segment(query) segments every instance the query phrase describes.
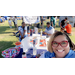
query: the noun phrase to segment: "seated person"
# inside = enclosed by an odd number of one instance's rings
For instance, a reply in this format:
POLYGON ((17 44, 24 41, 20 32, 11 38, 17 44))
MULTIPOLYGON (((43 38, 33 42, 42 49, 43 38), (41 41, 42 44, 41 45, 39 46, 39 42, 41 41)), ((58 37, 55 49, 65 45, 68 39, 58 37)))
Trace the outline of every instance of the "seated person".
POLYGON ((45 34, 49 36, 53 34, 55 31, 55 29, 51 26, 49 22, 47 22, 47 26, 45 30, 46 31, 42 33, 45 34))
POLYGON ((67 26, 66 24, 65 28, 63 28, 63 30, 65 29, 67 30, 63 32, 66 32, 64 33, 71 34, 72 30, 72 28, 71 23, 70 25, 68 20, 67 22, 67 26))
POLYGON ((22 22, 22 26, 21 26, 18 28, 20 36, 19 39, 20 37, 20 41, 24 38, 26 37, 27 31, 27 27, 25 26, 25 22, 22 22))
MULTIPOLYGON (((14 32, 13 33, 14 36, 19 37, 20 35, 19 33, 18 35, 19 31, 15 32, 17 33, 14 32)), ((29 30, 29 26, 27 26, 27 34, 29 30)), ((19 25, 19 27, 20 27, 20 26, 19 25)), ((25 27, 26 27, 26 26, 25 25, 25 27)))

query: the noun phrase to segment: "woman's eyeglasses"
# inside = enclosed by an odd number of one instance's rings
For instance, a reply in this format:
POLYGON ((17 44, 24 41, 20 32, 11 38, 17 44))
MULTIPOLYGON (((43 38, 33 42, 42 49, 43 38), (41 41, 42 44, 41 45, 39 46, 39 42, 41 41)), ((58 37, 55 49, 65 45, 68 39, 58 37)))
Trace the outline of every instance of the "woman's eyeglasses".
POLYGON ((63 41, 59 43, 60 42, 53 41, 52 44, 53 47, 58 47, 60 45, 62 47, 66 47, 68 45, 68 41, 63 41))

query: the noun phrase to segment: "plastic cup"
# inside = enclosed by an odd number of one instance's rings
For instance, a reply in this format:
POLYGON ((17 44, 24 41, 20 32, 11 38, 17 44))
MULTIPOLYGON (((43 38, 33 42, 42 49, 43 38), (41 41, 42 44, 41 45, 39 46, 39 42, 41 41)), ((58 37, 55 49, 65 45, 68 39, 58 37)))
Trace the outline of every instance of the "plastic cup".
POLYGON ((30 33, 27 33, 29 38, 30 34, 30 33))
POLYGON ((20 48, 21 42, 17 42, 15 43, 16 47, 16 48, 20 48))

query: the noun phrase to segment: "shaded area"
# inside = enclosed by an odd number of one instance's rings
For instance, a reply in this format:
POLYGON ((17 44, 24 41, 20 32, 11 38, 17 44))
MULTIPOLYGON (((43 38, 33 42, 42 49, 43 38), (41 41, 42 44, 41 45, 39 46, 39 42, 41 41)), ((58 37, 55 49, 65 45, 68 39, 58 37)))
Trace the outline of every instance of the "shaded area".
POLYGON ((0 26, 0 34, 7 33, 5 31, 9 29, 9 26, 0 26))
MULTIPOLYGON (((9 26, 0 26, 0 34, 2 34, 13 33, 11 31, 9 32, 5 32, 6 30, 10 30, 9 26)), ((15 30, 14 26, 13 25, 11 29, 13 29, 14 32, 15 30)), ((17 29, 17 31, 18 31, 18 30, 17 29)))

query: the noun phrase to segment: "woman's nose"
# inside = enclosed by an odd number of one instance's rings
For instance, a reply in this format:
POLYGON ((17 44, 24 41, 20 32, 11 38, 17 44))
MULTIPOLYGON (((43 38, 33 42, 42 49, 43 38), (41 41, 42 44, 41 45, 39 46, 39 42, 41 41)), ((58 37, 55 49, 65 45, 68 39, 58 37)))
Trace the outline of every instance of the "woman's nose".
POLYGON ((59 43, 57 47, 60 48, 62 47, 59 43))

